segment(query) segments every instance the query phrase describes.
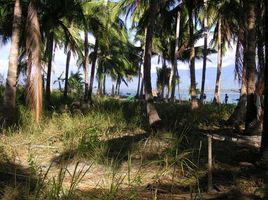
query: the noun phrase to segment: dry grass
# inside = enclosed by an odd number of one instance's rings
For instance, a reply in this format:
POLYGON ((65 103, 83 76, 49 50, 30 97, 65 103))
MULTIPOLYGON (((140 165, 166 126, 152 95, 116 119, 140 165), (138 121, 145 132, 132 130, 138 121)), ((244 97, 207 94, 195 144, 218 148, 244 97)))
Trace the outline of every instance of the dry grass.
MULTIPOLYGON (((3 129, 3 133, 0 137, 0 147, 4 157, 15 165, 27 169, 31 169, 35 177, 39 180, 45 179, 45 185, 42 189, 38 198, 51 199, 58 195, 57 199, 152 199, 157 197, 161 199, 177 199, 171 196, 186 193, 200 195, 206 191, 206 140, 200 133, 205 131, 220 134, 224 130, 219 123, 223 118, 227 118, 232 108, 224 106, 216 108, 209 105, 196 111, 191 112, 188 105, 163 104, 158 105, 160 114, 163 119, 163 127, 156 132, 150 129, 145 122, 146 118, 143 113, 143 104, 137 103, 128 103, 113 100, 99 103, 83 112, 72 112, 72 110, 56 111, 47 113, 39 125, 34 124, 25 110, 21 108, 24 114, 19 127, 3 129), (79 181, 74 184, 74 179, 79 181), (52 188, 58 188, 57 192, 52 188)), ((262 187, 261 179, 252 176, 248 171, 242 171, 235 158, 239 148, 226 141, 221 143, 217 142, 214 154, 214 184, 227 191, 234 188, 238 189, 243 194, 252 194, 262 187), (244 192, 251 187, 249 193, 244 192), (228 154, 222 154, 225 150, 228 154)), ((8 184, 0 192, 1 198, 14 197, 21 188, 17 189, 10 193, 10 188, 17 188, 12 184, 8 184)), ((250 147, 246 153, 252 157, 254 151, 250 147)), ((32 190, 24 199, 31 197, 36 189, 32 190)), ((227 134, 233 130, 226 127, 227 134)))

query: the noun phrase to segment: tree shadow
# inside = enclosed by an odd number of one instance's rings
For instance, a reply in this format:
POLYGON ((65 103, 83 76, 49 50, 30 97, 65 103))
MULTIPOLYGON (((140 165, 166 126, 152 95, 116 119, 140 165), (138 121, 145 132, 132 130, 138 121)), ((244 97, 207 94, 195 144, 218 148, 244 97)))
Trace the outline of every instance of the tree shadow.
POLYGON ((80 143, 76 149, 70 149, 65 151, 58 156, 53 157, 51 160, 52 163, 60 164, 69 163, 78 156, 79 157, 86 156, 87 159, 94 159, 100 164, 104 164, 104 165, 112 163, 113 167, 119 168, 124 161, 128 160, 129 153, 131 152, 137 143, 144 140, 151 135, 147 133, 142 133, 144 134, 140 134, 109 139, 105 140, 101 140, 94 138, 94 142, 91 138, 87 139, 82 139, 80 143))
POLYGON ((26 200, 33 196, 41 194, 40 193, 42 187, 42 190, 45 186, 41 183, 42 178, 39 177, 36 172, 30 169, 12 162, 8 161, 2 161, 0 164, 0 198, 3 199, 17 199, 26 200))
POLYGON ((0 108, 0 120, 1 128, 9 128, 18 127, 19 123, 20 125, 21 113, 19 111, 19 109, 17 107, 13 109, 8 108, 4 108, 3 103, 2 106, 0 108))
MULTIPOLYGON (((195 146, 197 147, 202 141, 202 148, 199 155, 200 164, 199 162, 200 169, 207 170, 208 141, 207 136, 212 135, 214 139, 212 141, 213 173, 213 187, 216 192, 229 191, 221 197, 215 198, 216 199, 261 199, 262 194, 258 191, 263 189, 263 178, 266 171, 258 165, 259 153, 258 143, 253 141, 251 137, 237 134, 233 128, 234 127, 221 127, 218 129, 207 129, 209 130, 199 129, 195 130, 197 136, 189 138, 191 145, 195 146), (248 194, 245 190, 249 190, 248 194)), ((204 176, 199 177, 200 186, 203 191, 207 191, 207 186, 208 178, 206 172, 204 176)))

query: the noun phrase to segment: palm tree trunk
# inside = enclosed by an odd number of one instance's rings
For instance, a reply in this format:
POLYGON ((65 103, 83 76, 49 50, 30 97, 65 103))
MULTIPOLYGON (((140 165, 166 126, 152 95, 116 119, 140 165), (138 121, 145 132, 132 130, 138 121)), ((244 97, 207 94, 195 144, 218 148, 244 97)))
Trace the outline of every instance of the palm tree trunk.
POLYGON ((53 51, 53 45, 54 41, 53 43, 54 38, 53 33, 49 33, 47 40, 47 45, 48 61, 47 75, 46 86, 46 94, 45 92, 46 105, 50 105, 51 104, 50 100, 51 92, 51 73, 52 67, 53 51))
POLYGON ((178 11, 177 15, 176 32, 176 37, 174 53, 174 58, 172 66, 172 78, 171 95, 171 101, 174 102, 175 102, 175 90, 176 86, 177 72, 177 58, 178 54, 177 53, 179 46, 179 42, 180 26, 180 11, 178 11))
MULTIPOLYGON (((102 87, 103 85, 102 92, 102 93, 105 97, 106 93, 106 72, 104 72, 103 76, 103 80, 102 87)), ((106 70, 105 69, 105 71, 106 71, 106 70)))
POLYGON ((153 101, 152 89, 151 82, 151 66, 152 46, 152 40, 153 36, 155 19, 158 6, 158 0, 150 0, 149 10, 148 17, 148 21, 146 39, 145 49, 144 64, 144 78, 145 94, 145 98, 147 106, 147 114, 149 118, 149 125, 153 125, 161 121, 154 104, 153 101))
POLYGON ((84 61, 83 65, 84 73, 85 83, 84 100, 87 104, 88 103, 89 97, 89 60, 88 55, 89 57, 89 51, 88 36, 87 31, 83 31, 85 32, 84 47, 84 61))
MULTIPOLYGON (((267 56, 265 58, 265 73, 264 77, 265 82, 264 95, 264 108, 263 127, 262 138, 260 152, 265 165, 266 169, 268 168, 268 122, 267 124, 268 120, 268 71, 267 56)), ((267 199, 268 197, 268 175, 267 172, 264 176, 264 189, 265 193, 264 195, 264 199, 267 199)), ((266 21, 265 28, 265 51, 265 55, 267 55, 268 55, 268 32, 267 23, 266 21)), ((265 2, 265 14, 264 19, 268 19, 268 3, 266 0, 265 2)))
MULTIPOLYGON (((144 91, 144 65, 145 49, 145 45, 144 48, 142 57, 142 61, 141 74, 141 79, 140 94, 140 99, 143 99, 144 91)), ((146 41, 147 33, 147 27, 145 27, 144 33, 144 37, 146 41)), ((144 41, 145 43, 147 42, 145 41, 144 41)))
POLYGON ((66 103, 67 99, 68 89, 68 84, 69 70, 71 55, 71 49, 69 49, 67 54, 66 61, 66 65, 65 76, 65 80, 64 95, 64 100, 66 103))
POLYGON ((165 74, 167 70, 166 61, 166 60, 164 57, 162 61, 163 62, 162 65, 162 82, 161 86, 162 84, 161 93, 161 97, 164 98, 165 84, 166 86, 166 79, 164 78, 166 78, 165 74))
MULTIPOLYGON (((265 82, 264 95, 264 108, 263 127, 263 131, 262 136, 261 147, 260 151, 263 157, 264 155, 266 160, 268 161, 268 123, 268 71, 267 56, 265 59, 265 70, 264 77, 265 82)), ((266 24, 266 28, 265 33, 266 31, 265 38, 266 42, 265 47, 266 45, 265 51, 265 55, 268 55, 268 29, 266 24)), ((265 19, 267 19, 268 17, 268 7, 266 7, 265 14, 265 19)), ((266 5, 268 6, 267 3, 266 5)), ((268 162, 267 165, 268 167, 268 162)), ((268 185, 267 186, 268 188, 268 185)))
POLYGON ((91 71, 90 80, 88 96, 89 98, 89 102, 92 103, 92 95, 93 87, 95 72, 96 66, 97 56, 99 43, 98 45, 98 38, 96 37, 94 49, 92 61, 91 71))
POLYGON ((219 16, 218 27, 218 40, 217 59, 217 71, 216 80, 214 96, 214 103, 218 104, 222 103, 220 101, 221 83, 222 64, 222 41, 221 24, 221 19, 219 16))
POLYGON ((180 77, 178 72, 177 70, 178 83, 178 94, 179 102, 181 102, 180 89, 180 77))
POLYGON ((32 109, 35 121, 38 122, 40 121, 42 109, 42 86, 41 63, 41 39, 40 28, 38 19, 37 10, 33 2, 34 1, 30 1, 28 8, 27 21, 27 25, 26 29, 28 33, 26 39, 26 50, 28 58, 27 66, 28 72, 26 87, 26 92, 27 91, 26 95, 27 102, 30 108, 32 109))
POLYGON ((115 96, 116 90, 115 92, 116 86, 115 88, 116 84, 116 81, 114 80, 112 80, 112 90, 111 95, 114 96, 115 96))
POLYGON ((264 38, 264 29, 263 31, 264 23, 263 19, 265 19, 263 15, 263 14, 265 11, 265 7, 262 3, 264 2, 260 0, 258 0, 257 3, 257 9, 256 7, 257 15, 256 29, 257 39, 257 45, 258 63, 258 69, 259 73, 258 78, 258 83, 260 83, 264 81, 264 76, 265 62, 264 51, 265 47, 264 38))
POLYGON ((5 113, 7 116, 6 120, 8 124, 9 123, 13 121, 15 116, 16 95, 17 83, 17 74, 18 64, 19 44, 20 36, 21 18, 22 14, 20 0, 16 0, 15 2, 14 9, 14 14, 12 27, 11 48, 10 47, 9 64, 7 78, 5 91, 4 96, 4 107, 5 113))
POLYGON ((207 48, 208 32, 208 17, 207 6, 208 8, 207 0, 204 0, 204 10, 205 14, 203 23, 204 33, 204 41, 203 58, 203 64, 202 75, 201 88, 200 103, 203 104, 204 102, 204 92, 205 88, 206 72, 207 56, 207 48))
POLYGON ((136 96, 138 99, 140 92, 141 78, 142 64, 142 62, 140 62, 139 70, 138 75, 138 84, 137 89, 136 96))
POLYGON ((116 80, 115 91, 115 95, 118 96, 118 77, 116 80))
POLYGON ((245 122, 246 114, 247 97, 246 82, 246 67, 244 66, 243 68, 242 77, 240 96, 239 101, 234 111, 227 121, 228 124, 230 125, 234 125, 237 127, 245 122))
POLYGON ((244 58, 245 60, 245 64, 247 68, 246 72, 247 90, 247 106, 246 119, 245 130, 247 134, 252 134, 250 130, 251 128, 252 123, 256 118, 257 112, 255 104, 255 99, 254 97, 256 81, 256 60, 255 62, 256 55, 255 57, 256 51, 256 31, 255 33, 256 18, 255 1, 253 0, 248 0, 246 4, 245 3, 247 20, 246 27, 246 39, 247 45, 246 45, 244 58))
POLYGON ((140 91, 140 95, 139 95, 142 100, 144 93, 144 78, 141 78, 141 82, 140 91))
POLYGON ((121 78, 118 74, 116 86, 116 92, 119 97, 120 95, 120 88, 121 82, 121 78))
POLYGON ((195 69, 195 50, 194 43, 192 40, 194 31, 193 20, 193 8, 192 1, 189 1, 189 8, 188 6, 189 12, 189 22, 190 40, 190 74, 191 84, 190 88, 191 102, 191 107, 192 109, 196 109, 198 106, 197 100, 196 97, 197 96, 196 87, 195 69))
MULTIPOLYGON (((227 121, 227 124, 231 125, 235 125, 238 129, 240 125, 244 124, 246 117, 246 108, 247 100, 246 79, 246 68, 244 59, 245 37, 244 25, 242 23, 239 25, 238 42, 237 40, 236 52, 235 59, 236 57, 235 64, 236 72, 238 79, 241 83, 240 93, 240 97, 237 105, 234 111, 227 121)), ((243 14, 244 10, 242 9, 243 7, 243 0, 240 0, 240 21, 244 21, 245 19, 243 14)))
POLYGON ((98 89, 97 93, 99 96, 103 96, 103 77, 100 77, 99 75, 98 80, 98 89))

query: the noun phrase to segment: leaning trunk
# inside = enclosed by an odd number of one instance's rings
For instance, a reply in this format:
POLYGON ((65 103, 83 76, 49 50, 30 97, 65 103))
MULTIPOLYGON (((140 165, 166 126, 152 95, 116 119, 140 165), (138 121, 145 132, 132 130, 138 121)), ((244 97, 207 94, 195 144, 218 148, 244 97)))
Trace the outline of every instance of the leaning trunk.
POLYGON ((147 110, 147 114, 149 118, 149 125, 153 125, 161 121, 158 114, 154 104, 153 101, 152 89, 151 82, 151 66, 152 46, 152 40, 153 36, 155 19, 158 6, 158 1, 152 0, 150 0, 149 10, 148 17, 148 21, 146 39, 145 49, 144 64, 144 76, 145 96, 147 110))
POLYGON ((203 104, 204 102, 204 92, 205 88, 206 72, 207 56, 207 48, 208 32, 208 19, 207 6, 208 8, 207 0, 204 0, 204 9, 205 14, 203 23, 204 33, 204 41, 203 58, 203 62, 202 77, 201 88, 200 103, 203 104))
POLYGON ((190 67, 189 65, 190 71, 190 75, 191 83, 190 87, 191 103, 191 107, 192 109, 196 109, 198 106, 197 100, 196 97, 197 96, 196 87, 195 69, 195 52, 194 41, 192 41, 194 31, 193 20, 193 10, 192 6, 193 6, 191 1, 189 1, 189 22, 190 40, 190 67))
POLYGON ((219 104, 220 104, 220 100, 221 82, 222 64, 222 44, 221 27, 221 18, 219 18, 218 25, 218 38, 217 61, 217 71, 216 80, 214 96, 214 103, 219 104))
POLYGON ((254 121, 256 118, 257 112, 255 104, 255 97, 254 97, 256 81, 256 72, 255 74, 256 66, 255 56, 256 48, 256 39, 255 26, 256 18, 255 1, 253 0, 249 0, 246 4, 246 17, 247 15, 246 21, 247 19, 246 28, 246 40, 247 44, 245 50, 245 56, 244 54, 245 64, 247 69, 246 73, 247 89, 247 108, 245 126, 245 130, 247 134, 252 134, 252 125, 254 125, 254 121))
POLYGON ((178 11, 177 15, 176 32, 176 36, 174 52, 174 58, 172 68, 172 75, 171 92, 171 101, 174 102, 176 98, 175 97, 176 80, 177 78, 177 60, 178 54, 177 54, 179 46, 179 42, 180 26, 180 11, 178 11))
POLYGON ((18 57, 19 49, 20 32, 21 20, 21 9, 20 0, 16 0, 15 3, 14 9, 14 13, 12 29, 11 47, 10 49, 9 64, 7 78, 5 91, 4 96, 4 104, 5 114, 7 115, 7 119, 6 119, 8 123, 13 121, 15 117, 16 94, 17 80, 18 57))
POLYGON ((27 23, 26 32, 27 30, 26 39, 26 50, 28 58, 27 64, 28 76, 27 75, 26 92, 27 96, 26 97, 28 105, 32 109, 35 121, 38 122, 40 121, 42 109, 42 86, 41 63, 41 38, 40 29, 37 12, 36 7, 31 0, 28 7, 27 23))

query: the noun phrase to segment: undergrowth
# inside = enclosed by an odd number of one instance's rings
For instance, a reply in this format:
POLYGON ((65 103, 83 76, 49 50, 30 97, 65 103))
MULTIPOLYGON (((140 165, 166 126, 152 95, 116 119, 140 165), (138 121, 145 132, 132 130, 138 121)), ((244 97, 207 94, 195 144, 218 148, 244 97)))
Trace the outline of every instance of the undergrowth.
MULTIPOLYGON (((199 175, 197 171, 199 164, 200 151, 190 144, 189 137, 193 137, 193 132, 199 125, 208 123, 215 124, 220 123, 222 119, 226 119, 232 111, 233 106, 227 105, 216 106, 208 104, 192 112, 188 104, 156 103, 157 109, 162 120, 161 128, 157 131, 150 129, 145 112, 145 104, 141 102, 130 102, 108 98, 104 99, 95 99, 93 106, 78 103, 75 107, 71 101, 65 105, 56 104, 51 110, 45 111, 40 124, 35 124, 32 120, 30 114, 23 105, 19 105, 20 119, 18 125, 7 128, 2 128, 1 153, 1 164, 0 169, 1 176, 6 177, 9 181, 1 181, 0 199, 15 199, 16 195, 23 195, 24 199, 117 199, 122 195, 131 199, 138 199, 139 189, 150 180, 152 185, 161 183, 166 178, 170 184, 169 192, 179 191, 198 193, 203 192, 199 185, 199 175), (98 167, 102 166, 104 175, 100 181, 95 185, 95 189, 86 193, 81 193, 78 189, 86 175, 98 167), (18 165, 16 159, 16 153, 12 153, 14 148, 21 145, 26 147, 25 151, 27 155, 27 167, 18 165), (41 151, 44 158, 52 155, 51 164, 42 169, 39 159, 35 160, 37 148, 45 148, 41 151), (182 189, 175 188, 178 184, 182 185, 182 189), (145 170, 145 169, 154 169, 153 173, 145 170), (6 172, 6 167, 13 170, 6 172)), ((152 186, 153 191, 158 189, 152 186)))

